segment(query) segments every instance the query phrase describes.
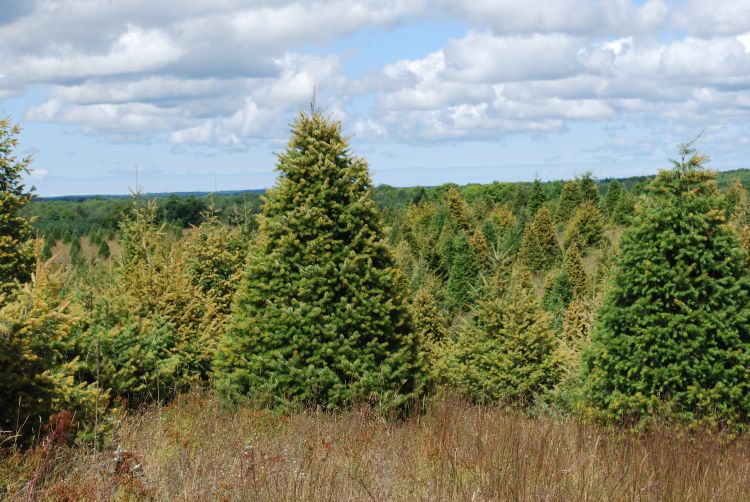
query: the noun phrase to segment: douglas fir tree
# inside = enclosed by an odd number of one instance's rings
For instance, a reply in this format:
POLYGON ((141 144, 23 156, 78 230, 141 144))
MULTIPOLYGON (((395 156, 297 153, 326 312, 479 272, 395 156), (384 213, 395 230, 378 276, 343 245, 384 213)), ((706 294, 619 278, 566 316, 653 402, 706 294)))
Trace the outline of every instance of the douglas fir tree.
POLYGON ((354 401, 372 400, 387 408, 398 407, 413 397, 418 352, 411 329, 401 278, 384 240, 373 199, 366 161, 351 155, 340 125, 314 110, 309 114, 301 114, 293 124, 292 136, 278 163, 279 178, 263 207, 260 228, 260 244, 251 249, 245 278, 235 299, 234 312, 216 360, 218 386, 231 397, 244 397, 269 404, 317 404, 329 409, 348 405, 354 401))
POLYGON ((592 338, 592 348, 584 358, 588 403, 608 419, 634 420, 657 413, 688 421, 697 420, 730 426, 747 421, 750 410, 750 281, 742 265, 742 253, 737 236, 730 228, 712 172, 702 169, 706 158, 695 154, 689 144, 682 147, 682 161, 674 161, 675 169, 660 172, 648 189, 649 195, 638 207, 637 224, 624 235, 621 244, 621 260, 592 338))

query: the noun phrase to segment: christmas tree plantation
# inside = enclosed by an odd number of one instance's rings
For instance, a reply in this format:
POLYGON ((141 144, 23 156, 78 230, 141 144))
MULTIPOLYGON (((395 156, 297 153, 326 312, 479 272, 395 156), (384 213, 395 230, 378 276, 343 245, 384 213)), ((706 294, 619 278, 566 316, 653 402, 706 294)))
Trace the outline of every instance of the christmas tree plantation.
POLYGON ((310 114, 301 114, 293 125, 292 137, 278 162, 279 179, 264 204, 258 244, 250 252, 244 280, 239 289, 231 319, 216 360, 217 384, 231 398, 241 397, 267 404, 314 404, 333 409, 360 400, 371 400, 386 408, 399 407, 413 397, 417 354, 399 274, 383 238, 365 161, 351 155, 339 123, 331 121, 314 109, 310 114))

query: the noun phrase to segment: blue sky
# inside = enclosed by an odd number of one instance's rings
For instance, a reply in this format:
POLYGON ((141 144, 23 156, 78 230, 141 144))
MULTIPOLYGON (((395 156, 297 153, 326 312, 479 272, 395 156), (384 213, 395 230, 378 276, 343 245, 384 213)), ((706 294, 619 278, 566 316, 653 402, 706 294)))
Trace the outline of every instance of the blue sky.
POLYGON ((308 106, 315 86, 318 103, 344 124, 355 152, 368 160, 376 183, 403 185, 567 178, 591 170, 597 178, 653 173, 675 152, 675 145, 706 129, 698 146, 712 157, 716 170, 750 166, 750 2, 739 0, 524 0, 322 0, 318 2, 199 0, 4 0, 0 18, 0 111, 22 125, 22 152, 35 154, 31 180, 40 195, 125 193, 134 185, 136 165, 146 191, 227 190, 272 186, 275 154, 284 148, 289 123, 300 109, 308 106))

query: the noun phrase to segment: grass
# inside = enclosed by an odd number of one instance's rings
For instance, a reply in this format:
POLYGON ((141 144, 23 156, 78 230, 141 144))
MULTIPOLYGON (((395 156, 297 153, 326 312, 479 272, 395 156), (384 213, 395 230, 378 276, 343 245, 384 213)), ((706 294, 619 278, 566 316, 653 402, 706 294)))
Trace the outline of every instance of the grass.
POLYGON ((733 438, 664 426, 642 433, 617 431, 549 417, 534 418, 492 407, 471 406, 456 400, 440 401, 424 414, 401 421, 387 420, 367 407, 337 414, 311 411, 286 416, 267 411, 243 408, 229 411, 210 393, 194 392, 165 407, 149 409, 124 418, 114 439, 125 451, 95 453, 88 449, 64 447, 6 454, 0 461, 0 499, 29 500, 29 482, 42 461, 45 466, 31 494, 36 500, 156 500, 173 501, 254 500, 498 500, 603 501, 636 500, 659 501, 750 500, 750 438, 733 438))

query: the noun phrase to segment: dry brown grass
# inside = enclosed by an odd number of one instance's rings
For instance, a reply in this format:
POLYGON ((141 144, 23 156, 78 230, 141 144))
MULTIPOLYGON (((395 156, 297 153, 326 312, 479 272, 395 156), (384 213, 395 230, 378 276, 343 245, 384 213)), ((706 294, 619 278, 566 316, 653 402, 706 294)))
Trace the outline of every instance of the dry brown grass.
MULTIPOLYGON (((311 412, 283 416, 263 410, 241 409, 227 412, 212 394, 193 393, 166 407, 135 414, 124 421, 117 436, 125 450, 114 462, 112 451, 98 454, 80 449, 57 449, 36 489, 37 500, 272 500, 508 500, 593 501, 638 500, 659 501, 750 500, 750 440, 663 428, 640 434, 619 432, 546 417, 532 418, 495 408, 470 406, 453 400, 442 401, 425 414, 402 421, 390 421, 367 409, 338 414, 311 412)), ((6 482, 6 496, 27 499, 26 483, 40 460, 38 451, 7 456, 0 463, 0 482, 6 482)))

